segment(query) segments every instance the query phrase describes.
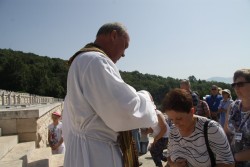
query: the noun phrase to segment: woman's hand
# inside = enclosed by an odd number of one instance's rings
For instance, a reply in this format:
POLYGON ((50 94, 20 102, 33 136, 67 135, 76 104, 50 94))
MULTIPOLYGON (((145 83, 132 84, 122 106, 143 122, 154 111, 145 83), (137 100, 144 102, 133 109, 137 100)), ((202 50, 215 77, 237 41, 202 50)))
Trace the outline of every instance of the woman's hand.
POLYGON ((56 144, 51 147, 53 151, 54 150, 58 149, 58 148, 60 145, 58 143, 56 144))
POLYGON ((185 159, 177 159, 174 163, 174 167, 186 167, 187 165, 187 160, 185 159))
POLYGON ((168 166, 166 167, 187 167, 187 160, 183 158, 178 158, 180 159, 175 160, 175 162, 171 161, 171 160, 168 156, 168 164, 167 162, 168 166))

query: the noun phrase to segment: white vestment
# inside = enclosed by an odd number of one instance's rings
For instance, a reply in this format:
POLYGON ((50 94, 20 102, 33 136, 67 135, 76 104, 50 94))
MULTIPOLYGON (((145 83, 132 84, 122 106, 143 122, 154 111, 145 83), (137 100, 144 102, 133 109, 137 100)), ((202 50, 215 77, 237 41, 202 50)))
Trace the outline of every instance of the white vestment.
POLYGON ((64 163, 64 167, 122 167, 122 155, 119 147, 117 141, 118 132, 139 128, 155 126, 158 122, 154 105, 146 91, 141 91, 137 92, 122 80, 119 71, 114 63, 107 57, 101 53, 97 52, 88 52, 86 53, 82 53, 75 58, 69 70, 67 82, 67 94, 65 99, 63 115, 63 134, 66 147, 66 151, 64 163))

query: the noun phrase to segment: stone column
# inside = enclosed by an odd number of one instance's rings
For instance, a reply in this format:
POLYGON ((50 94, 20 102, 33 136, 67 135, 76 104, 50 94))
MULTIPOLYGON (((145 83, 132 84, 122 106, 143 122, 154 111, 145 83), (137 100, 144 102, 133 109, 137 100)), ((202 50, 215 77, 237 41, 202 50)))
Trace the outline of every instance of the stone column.
POLYGON ((29 104, 32 104, 32 95, 30 93, 29 100, 29 104))
POLYGON ((4 91, 1 96, 2 100, 2 105, 5 105, 5 98, 4 91))
POLYGON ((15 106, 16 104, 16 94, 14 94, 13 96, 13 100, 15 100, 13 102, 15 106))
POLYGON ((21 97, 19 93, 17 96, 17 104, 19 104, 20 106, 21 102, 21 97))
POLYGON ((11 93, 9 93, 7 99, 8 97, 8 103, 7 101, 8 105, 11 105, 11 93))

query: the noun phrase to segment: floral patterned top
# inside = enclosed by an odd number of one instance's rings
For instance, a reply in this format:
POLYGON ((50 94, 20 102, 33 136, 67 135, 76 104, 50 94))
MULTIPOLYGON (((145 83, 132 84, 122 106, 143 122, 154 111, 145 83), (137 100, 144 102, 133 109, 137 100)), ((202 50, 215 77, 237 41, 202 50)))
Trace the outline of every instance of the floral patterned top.
POLYGON ((196 116, 197 115, 205 117, 208 116, 208 119, 211 115, 210 114, 210 110, 208 105, 206 101, 202 100, 200 100, 196 107, 195 114, 196 112, 196 116))
MULTIPOLYGON (((229 114, 229 124, 228 122, 229 129, 233 136, 231 144, 231 146, 233 153, 236 153, 245 150, 250 149, 250 111, 244 112, 242 110, 242 105, 241 100, 236 100, 236 101, 232 103, 231 109, 229 114)), ((250 167, 250 161, 246 161, 244 162, 236 162, 236 167, 250 167)))
POLYGON ((49 140, 49 144, 52 146, 58 143, 60 140, 62 136, 62 123, 60 122, 59 121, 58 125, 55 126, 53 123, 48 126, 48 129, 51 135, 49 140))

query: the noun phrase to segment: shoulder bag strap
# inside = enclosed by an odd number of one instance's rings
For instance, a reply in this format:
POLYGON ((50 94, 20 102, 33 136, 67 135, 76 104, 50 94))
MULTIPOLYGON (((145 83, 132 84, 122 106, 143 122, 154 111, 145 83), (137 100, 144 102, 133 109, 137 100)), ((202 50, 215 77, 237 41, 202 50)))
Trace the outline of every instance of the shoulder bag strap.
POLYGON ((215 158, 213 153, 209 145, 208 136, 208 131, 207 133, 208 128, 208 124, 210 121, 211 120, 207 120, 204 124, 204 136, 207 149, 207 151, 208 151, 211 162, 211 167, 214 167, 215 165, 215 158))

